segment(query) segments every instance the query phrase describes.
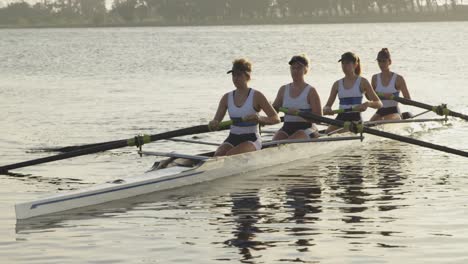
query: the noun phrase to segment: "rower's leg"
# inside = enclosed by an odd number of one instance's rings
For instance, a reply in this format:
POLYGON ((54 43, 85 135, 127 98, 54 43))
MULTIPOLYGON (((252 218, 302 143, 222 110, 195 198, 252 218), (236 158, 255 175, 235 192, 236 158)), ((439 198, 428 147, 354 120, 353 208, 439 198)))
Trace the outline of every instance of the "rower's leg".
POLYGON ((234 148, 232 145, 227 143, 223 143, 223 144, 219 146, 214 155, 215 157, 218 156, 225 156, 230 150, 234 148))
POLYGON ((225 154, 228 156, 229 156, 243 153, 255 151, 257 150, 253 142, 243 142, 230 150, 225 154))
POLYGON ((369 121, 376 121, 383 120, 383 118, 378 114, 374 114, 369 121))
POLYGON ((301 130, 297 131, 291 135, 288 139, 309 139, 309 136, 306 134, 304 130, 301 130))
POLYGON ((285 132, 280 130, 276 132, 272 140, 276 141, 277 140, 283 140, 288 138, 288 134, 285 132))
POLYGON ((394 113, 392 114, 390 114, 383 117, 382 120, 401 120, 401 118, 400 114, 394 113))

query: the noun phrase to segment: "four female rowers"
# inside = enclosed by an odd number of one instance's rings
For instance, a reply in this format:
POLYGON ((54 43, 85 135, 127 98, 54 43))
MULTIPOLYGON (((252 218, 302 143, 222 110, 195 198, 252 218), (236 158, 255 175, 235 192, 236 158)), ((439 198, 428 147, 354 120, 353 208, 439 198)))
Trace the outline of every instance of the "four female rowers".
MULTIPOLYGON (((273 140, 296 139, 308 139, 320 136, 317 129, 313 123, 295 115, 299 111, 306 111, 322 116, 321 101, 316 89, 305 81, 305 75, 309 72, 310 60, 304 55, 292 56, 289 62, 292 82, 281 87, 272 106, 262 93, 249 87, 248 84, 251 78, 252 65, 247 59, 239 59, 234 61, 231 70, 226 73, 232 73, 232 80, 236 89, 224 95, 221 99, 214 118, 209 124, 211 129, 216 130, 227 111, 234 122, 230 129, 229 137, 216 149, 215 156, 231 155, 260 150, 262 146, 259 130, 259 125, 267 125, 278 124, 280 120, 276 111, 281 107, 288 108, 283 125, 274 135, 273 140), (259 115, 260 110, 264 112, 266 116, 259 115)), ((372 84, 366 79, 361 76, 361 63, 359 57, 351 52, 347 52, 342 55, 340 60, 344 77, 333 84, 328 100, 323 109, 323 115, 333 115, 337 112, 331 108, 338 96, 339 99, 339 112, 336 119, 343 121, 362 121, 361 113, 369 108, 379 109, 371 120, 401 119, 397 103, 391 100, 391 96, 399 96, 400 91, 406 99, 410 97, 404 78, 390 71, 391 59, 388 49, 383 48, 378 54, 377 59, 381 72, 373 76, 372 84), (368 101, 363 102, 364 95, 368 101), (382 102, 377 94, 381 96, 382 102)), ((340 129, 331 125, 325 132, 329 133, 340 129)))

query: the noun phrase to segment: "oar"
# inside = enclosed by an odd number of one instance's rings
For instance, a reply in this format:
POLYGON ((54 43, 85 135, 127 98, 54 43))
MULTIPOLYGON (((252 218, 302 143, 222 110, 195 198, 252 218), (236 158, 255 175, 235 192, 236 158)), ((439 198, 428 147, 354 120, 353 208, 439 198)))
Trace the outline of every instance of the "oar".
MULTIPOLYGON (((409 105, 432 111, 439 115, 444 116, 451 116, 460 118, 465 120, 468 121, 468 115, 452 111, 447 108, 447 105, 443 104, 438 106, 433 106, 420 102, 415 101, 401 97, 400 97, 392 95, 387 99, 393 100, 406 105, 409 105)), ((384 93, 378 93, 379 97, 384 97, 384 93)))
POLYGON ((355 112, 362 112, 354 108, 345 108, 347 109, 342 109, 332 110, 333 113, 336 114, 348 113, 355 112))
MULTIPOLYGON (((208 125, 200 125, 197 126, 151 135, 143 135, 128 139, 113 141, 107 143, 94 146, 89 148, 81 149, 69 152, 47 157, 11 164, 0 167, 0 173, 5 173, 11 170, 39 164, 71 158, 100 152, 130 146, 136 146, 138 147, 144 144, 160 140, 189 135, 210 132, 211 130, 208 125)), ((219 130, 228 129, 233 122, 232 120, 221 122, 219 126, 219 130)))
MULTIPOLYGON (((347 129, 355 133, 366 133, 382 137, 399 141, 432 149, 465 157, 468 157, 468 152, 434 144, 427 142, 415 139, 386 132, 374 129, 367 127, 363 124, 354 122, 346 122, 339 120, 332 119, 324 117, 308 112, 300 112, 300 111, 295 114, 307 120, 320 122, 347 129)), ((289 110, 286 108, 281 108, 280 111, 282 112, 286 112, 289 110)))
POLYGON ((41 150, 49 152, 69 152, 83 149, 90 148, 102 145, 113 143, 121 140, 114 140, 116 141, 112 141, 97 143, 87 144, 83 145, 69 146, 57 148, 47 148, 41 149, 41 150))
MULTIPOLYGON (((107 144, 114 143, 121 140, 117 140, 115 141, 111 141, 98 143, 94 143, 82 145, 78 145, 62 147, 54 148, 42 148, 38 150, 40 150, 48 152, 69 152, 84 149, 90 148, 98 146, 107 144)), ((283 122, 284 118, 285 117, 281 117, 281 122, 283 122)))

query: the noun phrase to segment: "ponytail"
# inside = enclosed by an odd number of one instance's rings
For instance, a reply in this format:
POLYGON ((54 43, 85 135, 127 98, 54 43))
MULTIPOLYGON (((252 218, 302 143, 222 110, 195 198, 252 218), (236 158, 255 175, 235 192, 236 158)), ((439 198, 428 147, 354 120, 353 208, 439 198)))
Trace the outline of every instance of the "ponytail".
POLYGON ((355 73, 355 75, 360 76, 361 74, 361 64, 360 59, 361 58, 357 57, 356 62, 356 67, 354 71, 355 73))

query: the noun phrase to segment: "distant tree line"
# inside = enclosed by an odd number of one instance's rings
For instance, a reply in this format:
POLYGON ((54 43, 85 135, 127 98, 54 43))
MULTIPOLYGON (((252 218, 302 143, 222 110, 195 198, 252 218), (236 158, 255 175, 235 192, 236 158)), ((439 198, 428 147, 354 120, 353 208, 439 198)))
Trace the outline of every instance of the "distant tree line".
POLYGON ((111 10, 106 9, 105 0, 44 0, 33 5, 20 0, 0 8, 0 25, 17 25, 21 26, 48 25, 66 26, 71 25, 97 25, 158 24, 165 25, 178 24, 209 24, 270 22, 307 21, 311 19, 318 21, 322 18, 368 17, 389 16, 396 16, 416 14, 443 14, 461 12, 468 14, 468 10, 463 4, 463 0, 341 0, 114 0, 111 10))
POLYGON ((44 0, 33 5, 23 1, 18 1, 8 4, 6 7, 0 8, 0 25, 17 25, 21 26, 40 25, 59 25, 104 24, 108 12, 105 5, 105 0, 44 0))

